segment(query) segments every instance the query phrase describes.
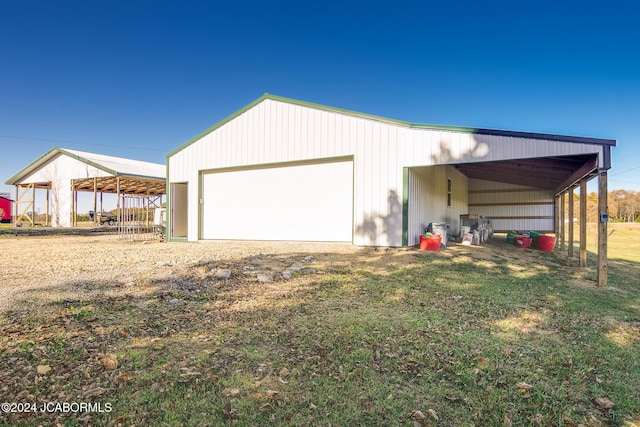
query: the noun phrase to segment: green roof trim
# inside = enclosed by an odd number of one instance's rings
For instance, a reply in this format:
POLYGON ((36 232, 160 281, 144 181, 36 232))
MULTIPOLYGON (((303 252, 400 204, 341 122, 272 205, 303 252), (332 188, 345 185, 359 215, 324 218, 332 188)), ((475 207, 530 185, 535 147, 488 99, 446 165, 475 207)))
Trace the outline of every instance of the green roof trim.
POLYGON ((407 122, 364 113, 297 100, 266 93, 246 106, 192 138, 184 144, 167 154, 167 158, 172 156, 237 117, 267 99, 300 106, 307 107, 319 110, 338 113, 395 125, 418 129, 438 130, 464 133, 532 139, 579 143, 612 146, 616 146, 616 140, 610 139, 574 136, 505 130, 442 125, 424 124, 407 122))
POLYGON ((5 184, 9 185, 13 185, 17 183, 24 175, 28 175, 31 171, 35 170, 41 163, 43 163, 54 155, 58 148, 53 148, 32 162, 24 168, 5 181, 5 184))
POLYGON ((14 175, 5 181, 5 184, 10 185, 14 185, 24 177, 36 171, 38 168, 59 155, 65 155, 113 175, 118 175, 118 172, 80 156, 58 147, 54 147, 14 175))
MULTIPOLYGON (((57 147, 54 147, 4 182, 13 186, 42 167, 59 156, 63 155, 114 176, 134 178, 157 179, 167 179, 158 175, 146 175, 130 172, 125 169, 131 170, 132 165, 125 166, 124 164, 120 165, 116 164, 116 166, 123 166, 124 170, 117 170, 102 163, 103 160, 107 164, 115 164, 112 162, 125 161, 134 161, 118 157, 79 151, 57 147), (91 156, 93 155, 102 157, 92 160, 84 155, 91 156)), ((151 163, 137 160, 134 162, 152 165, 151 163)), ((158 164, 156 166, 163 166, 158 164)))
POLYGON ((167 159, 210 133, 221 127, 225 124, 257 105, 269 97, 269 95, 265 94, 251 103, 237 111, 231 115, 204 131, 192 138, 188 141, 182 145, 172 151, 166 155, 167 159))

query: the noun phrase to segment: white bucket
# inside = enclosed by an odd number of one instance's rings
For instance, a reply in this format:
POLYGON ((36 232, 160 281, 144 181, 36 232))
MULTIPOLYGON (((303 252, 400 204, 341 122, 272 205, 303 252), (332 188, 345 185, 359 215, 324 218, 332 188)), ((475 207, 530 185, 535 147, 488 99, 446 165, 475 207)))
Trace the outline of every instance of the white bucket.
POLYGON ((472 233, 466 233, 465 235, 464 233, 462 244, 465 245, 472 245, 473 235, 472 233))

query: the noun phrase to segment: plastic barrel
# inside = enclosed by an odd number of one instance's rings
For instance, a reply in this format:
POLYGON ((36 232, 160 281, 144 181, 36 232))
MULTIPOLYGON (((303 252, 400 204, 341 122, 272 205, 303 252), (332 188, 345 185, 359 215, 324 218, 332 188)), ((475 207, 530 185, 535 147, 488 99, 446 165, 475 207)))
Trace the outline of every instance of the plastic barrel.
POLYGON ((537 249, 538 249, 545 252, 551 252, 553 251, 555 247, 556 239, 554 236, 540 235, 538 238, 538 245, 537 249))
POLYGON ((527 237, 521 236, 517 236, 515 239, 515 246, 518 248, 529 248, 531 245, 532 239, 527 237))
POLYGON ((424 236, 420 236, 420 247, 419 245, 420 250, 427 250, 428 243, 430 239, 424 236))
POLYGON ((431 237, 427 239, 428 241, 427 246, 427 250, 434 251, 440 251, 441 237, 440 235, 432 235, 431 237))
POLYGON ((544 234, 537 231, 530 231, 530 233, 529 233, 531 240, 532 238, 531 248, 537 248, 538 242, 539 237, 544 234))

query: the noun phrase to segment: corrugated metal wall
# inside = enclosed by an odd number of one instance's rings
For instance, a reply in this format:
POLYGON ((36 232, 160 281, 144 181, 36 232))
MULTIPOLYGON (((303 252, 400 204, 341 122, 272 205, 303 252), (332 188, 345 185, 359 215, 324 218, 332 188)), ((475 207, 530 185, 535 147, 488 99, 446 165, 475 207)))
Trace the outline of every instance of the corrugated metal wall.
POLYGON ((549 232, 554 232, 554 195, 553 191, 519 185, 474 179, 469 179, 469 212, 479 214, 493 219, 493 226, 496 231, 503 232, 514 230, 533 230, 549 232))
MULTIPOLYGON (((347 156, 354 156, 354 230, 353 243, 357 245, 402 246, 402 231, 403 168, 436 165, 586 153, 602 153, 599 145, 569 143, 502 136, 479 135, 449 130, 438 130, 416 127, 336 110, 317 108, 297 102, 266 98, 247 110, 233 117, 192 143, 173 153, 168 159, 169 182, 189 182, 189 201, 188 214, 188 240, 198 240, 199 190, 199 171, 230 167, 245 166, 347 156)), ((509 228, 509 223, 505 221, 499 226, 509 228)), ((408 230, 410 239, 416 230, 408 230)), ((416 202, 409 201, 409 206, 416 206, 416 202)), ((500 216, 518 215, 510 212, 500 216)), ((415 194, 425 194, 416 189, 415 194)), ((532 223, 538 229, 538 223, 532 223)), ((498 214, 502 211, 491 211, 498 214)))
POLYGON ((451 166, 433 166, 429 167, 409 168, 409 182, 408 188, 409 192, 408 239, 408 246, 419 244, 419 237, 425 230, 428 224, 432 222, 445 222, 449 225, 451 234, 458 234, 460 223, 459 216, 467 212, 468 178, 451 166), (451 179, 452 186, 451 190, 451 207, 448 206, 448 179, 451 179))
POLYGON ((51 225, 54 227, 67 227, 71 225, 72 198, 71 183, 71 179, 111 176, 109 174, 95 167, 62 154, 56 157, 34 172, 21 180, 19 184, 51 182, 51 187, 49 204, 51 219, 51 225))
MULTIPOLYGON (((169 158, 169 182, 183 182, 198 183, 198 171, 270 163, 282 163, 354 155, 354 234, 353 243, 357 245, 402 246, 402 168, 397 167, 398 134, 406 134, 408 130, 399 126, 312 108, 269 100, 265 100, 169 158)), ((189 240, 198 240, 198 205, 191 203, 189 207, 189 240)), ((189 200, 198 200, 199 193, 197 185, 189 185, 189 200)))

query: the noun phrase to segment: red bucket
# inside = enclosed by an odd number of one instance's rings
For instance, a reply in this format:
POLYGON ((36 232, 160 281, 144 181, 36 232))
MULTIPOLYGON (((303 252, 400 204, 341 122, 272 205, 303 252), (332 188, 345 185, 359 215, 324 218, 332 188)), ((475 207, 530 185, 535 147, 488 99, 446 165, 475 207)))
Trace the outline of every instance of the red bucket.
POLYGON ((556 239, 554 236, 540 235, 538 238, 538 242, 537 249, 538 249, 545 252, 553 252, 556 243, 556 239))
POLYGON ((531 247, 532 239, 527 237, 521 236, 517 236, 515 240, 515 246, 518 248, 527 248, 531 247))
POLYGON ((419 246, 420 250, 427 250, 427 248, 429 240, 428 238, 424 236, 420 236, 420 244, 419 246))
POLYGON ((420 250, 439 251, 440 249, 441 239, 441 235, 433 235, 429 237, 420 236, 420 250))

